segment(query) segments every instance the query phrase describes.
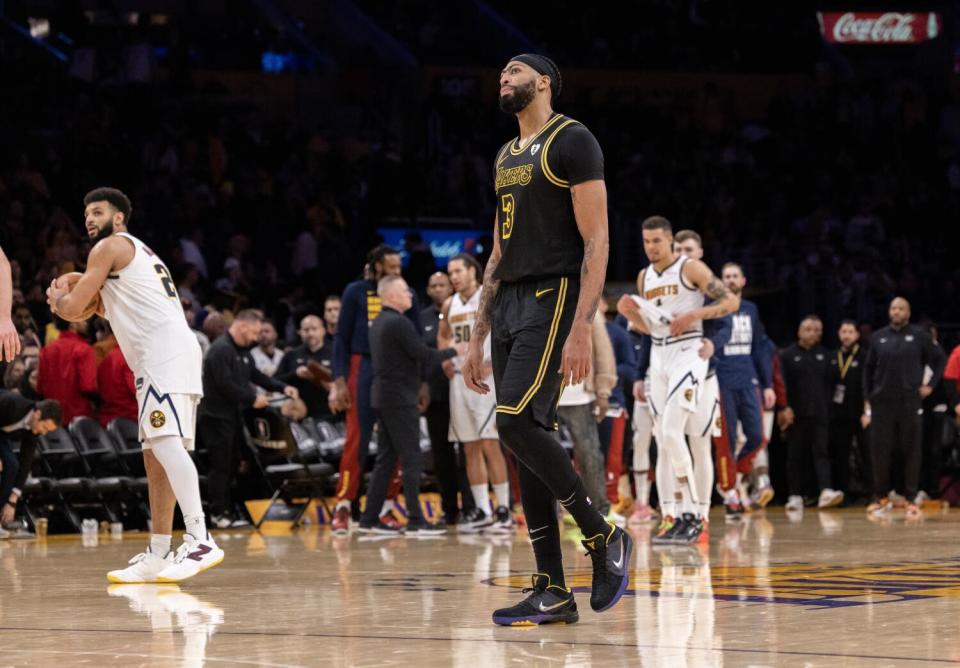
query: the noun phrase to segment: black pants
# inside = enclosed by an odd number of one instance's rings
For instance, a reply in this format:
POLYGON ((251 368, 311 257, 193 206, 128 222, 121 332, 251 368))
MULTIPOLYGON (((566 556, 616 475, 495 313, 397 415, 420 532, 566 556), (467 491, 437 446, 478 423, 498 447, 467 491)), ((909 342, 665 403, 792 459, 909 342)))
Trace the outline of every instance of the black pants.
POLYGON ((403 490, 406 502, 408 518, 414 523, 424 519, 419 503, 420 481, 422 470, 422 457, 419 440, 419 415, 416 405, 384 407, 376 409, 379 422, 378 451, 371 482, 368 489, 365 510, 362 517, 362 522, 373 524, 377 522, 380 510, 386 498, 387 488, 399 457, 402 472, 403 490))
POLYGON ((208 496, 211 515, 218 516, 232 510, 231 488, 236 478, 243 430, 239 413, 235 420, 226 420, 208 416, 200 416, 197 427, 199 442, 207 451, 209 464, 208 483, 208 496))
POLYGON ((442 508, 447 522, 456 522, 459 510, 458 506, 459 474, 455 444, 449 440, 449 403, 445 401, 432 401, 425 415, 427 423, 433 456, 435 473, 440 490, 442 508))
POLYGON ((790 495, 805 495, 804 474, 807 465, 808 453, 812 455, 818 491, 828 488, 832 485, 829 453, 828 448, 828 416, 797 416, 787 435, 788 445, 788 478, 790 495))
POLYGON ((18 477, 19 467, 19 460, 17 456, 13 451, 13 443, 5 437, 0 437, 0 467, 3 467, 0 471, 0 509, 6 503, 14 487, 18 477))
POLYGON ((902 453, 903 479, 903 494, 911 502, 918 492, 921 463, 922 416, 920 403, 919 401, 894 404, 872 404, 871 438, 874 467, 874 496, 885 497, 891 489, 891 467, 894 453, 898 452, 902 453))
POLYGON ((919 487, 933 498, 937 498, 939 494, 941 467, 943 456, 943 442, 944 422, 946 418, 946 412, 937 412, 931 407, 924 410, 922 425, 923 432, 922 443, 922 461, 919 487))
POLYGON ((833 488, 843 491, 848 497, 852 487, 852 478, 860 482, 872 494, 872 470, 869 450, 867 446, 867 432, 861 428, 860 415, 836 415, 831 418, 829 429, 829 445, 833 488), (852 471, 850 466, 851 456, 854 452, 853 443, 856 442, 856 462, 859 470, 852 471))

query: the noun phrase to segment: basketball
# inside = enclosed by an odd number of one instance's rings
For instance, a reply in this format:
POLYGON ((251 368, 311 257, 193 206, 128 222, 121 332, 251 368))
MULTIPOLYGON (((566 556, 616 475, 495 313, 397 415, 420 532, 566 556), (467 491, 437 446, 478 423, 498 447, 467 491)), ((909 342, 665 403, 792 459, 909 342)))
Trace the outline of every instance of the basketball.
MULTIPOLYGON (((102 301, 99 293, 91 300, 80 314, 74 318, 67 318, 52 309, 57 316, 72 322, 81 322, 87 320, 95 314, 102 311, 102 301)), ((60 276, 55 280, 58 287, 66 286, 71 291, 80 279, 83 274, 79 272, 69 272, 60 276)))

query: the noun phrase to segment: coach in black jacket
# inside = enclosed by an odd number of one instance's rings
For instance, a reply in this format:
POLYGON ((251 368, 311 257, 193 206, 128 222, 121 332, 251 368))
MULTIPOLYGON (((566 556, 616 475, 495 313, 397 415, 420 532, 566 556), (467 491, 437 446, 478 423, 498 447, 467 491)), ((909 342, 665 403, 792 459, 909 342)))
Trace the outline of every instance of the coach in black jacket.
POLYGON ((451 358, 457 354, 453 347, 440 351, 428 348, 413 324, 402 314, 412 306, 412 298, 406 283, 401 277, 388 276, 380 280, 378 291, 382 304, 382 311, 373 322, 369 333, 373 372, 371 403, 379 418, 378 454, 367 498, 366 508, 360 523, 361 527, 383 530, 378 516, 386 495, 387 486, 399 456, 402 468, 403 486, 409 520, 407 533, 427 533, 442 531, 427 524, 419 505, 419 493, 422 464, 419 442, 418 394, 424 367, 451 358))
POLYGON ((922 457, 921 445, 923 413, 922 404, 942 378, 944 363, 943 357, 927 331, 910 323, 910 306, 906 299, 897 297, 891 303, 889 309, 890 325, 874 332, 865 365, 863 380, 865 399, 863 427, 870 426, 874 472, 874 494, 879 510, 889 505, 884 501, 891 488, 891 468, 893 452, 898 449, 903 453, 903 494, 911 505, 907 512, 912 514, 919 511, 912 505, 918 492, 922 457), (929 379, 924 379, 926 366, 934 372, 929 379))
POLYGON ((267 376, 256 368, 250 350, 257 340, 262 326, 262 316, 259 311, 248 309, 239 312, 225 335, 216 338, 203 360, 203 386, 204 396, 199 407, 198 438, 208 451, 210 470, 208 488, 212 523, 218 528, 247 525, 245 521, 231 517, 230 488, 237 464, 243 430, 242 411, 251 408, 260 409, 270 405, 267 397, 257 395, 250 382, 269 391, 277 391, 294 398, 299 396, 295 388, 267 376))

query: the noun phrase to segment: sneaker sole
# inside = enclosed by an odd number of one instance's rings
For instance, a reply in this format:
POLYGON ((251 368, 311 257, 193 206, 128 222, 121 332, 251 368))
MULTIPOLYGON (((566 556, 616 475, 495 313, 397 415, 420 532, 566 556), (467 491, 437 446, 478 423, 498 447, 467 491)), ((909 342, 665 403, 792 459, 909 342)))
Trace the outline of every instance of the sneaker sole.
POLYGON ((620 601, 629 584, 629 578, 631 559, 633 547, 633 541, 629 534, 622 530, 625 543, 624 570, 620 585, 616 594, 609 603, 600 608, 594 609, 595 612, 603 612, 610 609, 620 601))
POLYGON ((225 554, 216 561, 202 568, 193 574, 179 579, 165 578, 157 577, 156 583, 175 583, 184 581, 209 570, 220 564, 225 559, 225 554))
POLYGON ((521 619, 506 617, 493 617, 493 623, 497 625, 517 628, 532 627, 549 624, 571 624, 579 622, 579 616, 578 612, 573 612, 560 615, 535 615, 521 619))
POLYGON ((765 508, 770 502, 774 497, 774 490, 770 488, 767 488, 761 491, 757 499, 757 505, 761 508, 765 508))
POLYGON ((114 584, 136 585, 141 584, 158 584, 164 582, 164 581, 158 579, 148 580, 131 581, 112 576, 108 573, 106 577, 108 581, 114 584))

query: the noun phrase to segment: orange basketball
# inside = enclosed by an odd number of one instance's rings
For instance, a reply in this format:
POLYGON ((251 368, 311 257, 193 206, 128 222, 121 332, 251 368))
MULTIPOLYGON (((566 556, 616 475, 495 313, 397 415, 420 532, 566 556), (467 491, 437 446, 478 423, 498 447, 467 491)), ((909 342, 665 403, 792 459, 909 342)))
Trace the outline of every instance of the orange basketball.
MULTIPOLYGON (((102 311, 102 300, 98 291, 95 296, 78 316, 74 318, 65 318, 54 310, 55 314, 64 319, 74 322, 81 322, 88 319, 99 311, 102 311)), ((55 280, 58 287, 66 286, 71 291, 83 274, 79 272, 69 272, 62 275, 55 280)))

